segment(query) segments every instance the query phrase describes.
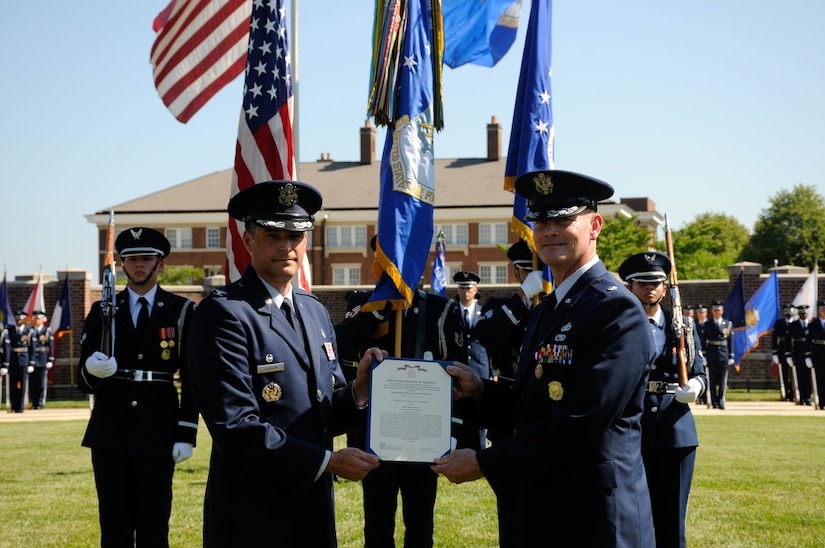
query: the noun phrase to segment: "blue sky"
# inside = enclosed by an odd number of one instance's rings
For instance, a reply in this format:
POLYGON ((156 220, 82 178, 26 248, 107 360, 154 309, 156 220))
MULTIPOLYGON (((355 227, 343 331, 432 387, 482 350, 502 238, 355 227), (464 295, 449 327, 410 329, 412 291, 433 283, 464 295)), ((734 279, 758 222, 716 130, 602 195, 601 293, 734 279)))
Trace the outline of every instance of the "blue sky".
MULTIPOLYGON (((553 105, 556 130, 556 167, 600 177, 614 185, 617 198, 649 196, 677 229, 703 212, 728 213, 750 229, 772 195, 801 183, 818 187, 825 169, 825 63, 824 2, 817 0, 698 0, 691 2, 588 0, 556 0, 553 15, 553 105)), ((0 174, 5 229, 0 237, 0 258, 10 278, 40 270, 52 275, 67 266, 97 272, 97 234, 83 216, 232 165, 242 91, 240 78, 226 87, 185 125, 175 121, 157 96, 148 59, 154 37, 151 22, 168 0, 64 2, 44 1, 6 3, 0 22, 0 174)), ((314 161, 324 152, 341 161, 358 160, 358 129, 365 121, 374 4, 370 1, 299 0, 299 160, 314 161)), ((494 115, 503 126, 506 150, 529 6, 526 0, 517 42, 495 68, 468 66, 445 70, 444 93, 445 129, 435 137, 435 155, 441 158, 483 157, 486 153, 486 125, 494 115)))

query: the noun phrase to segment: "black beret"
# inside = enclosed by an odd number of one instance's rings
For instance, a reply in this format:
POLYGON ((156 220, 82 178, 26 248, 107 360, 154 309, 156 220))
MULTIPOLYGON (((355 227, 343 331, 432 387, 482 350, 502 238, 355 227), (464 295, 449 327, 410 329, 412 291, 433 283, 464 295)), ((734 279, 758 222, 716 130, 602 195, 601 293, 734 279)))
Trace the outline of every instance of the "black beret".
POLYGON ((573 172, 558 170, 544 170, 523 174, 515 181, 515 189, 527 202, 527 213, 524 219, 528 221, 543 221, 574 216, 589 208, 596 210, 598 202, 611 197, 614 191, 610 184, 594 178, 573 172))
POLYGON ((169 255, 171 248, 170 243, 166 237, 158 231, 147 227, 135 227, 124 230, 116 237, 115 248, 121 258, 130 256, 143 255, 158 255, 163 258, 169 255))
POLYGON ((229 200, 228 212, 232 217, 245 223, 250 222, 262 227, 272 230, 299 231, 313 231, 314 215, 322 206, 322 198, 320 192, 310 185, 298 181, 278 180, 258 183, 239 192, 229 200))
POLYGON ((657 252, 643 252, 631 256, 626 259, 619 268, 618 272, 623 281, 657 282, 665 281, 669 279, 671 268, 671 263, 667 255, 657 252))

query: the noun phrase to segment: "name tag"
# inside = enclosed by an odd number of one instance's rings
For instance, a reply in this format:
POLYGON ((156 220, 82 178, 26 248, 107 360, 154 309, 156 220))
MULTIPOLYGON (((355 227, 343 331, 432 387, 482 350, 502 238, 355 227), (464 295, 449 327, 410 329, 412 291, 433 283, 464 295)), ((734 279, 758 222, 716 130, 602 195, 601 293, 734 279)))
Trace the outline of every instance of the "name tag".
POLYGON ((285 367, 283 361, 278 363, 264 364, 257 365, 257 373, 260 374, 272 373, 279 372, 283 372, 285 367))

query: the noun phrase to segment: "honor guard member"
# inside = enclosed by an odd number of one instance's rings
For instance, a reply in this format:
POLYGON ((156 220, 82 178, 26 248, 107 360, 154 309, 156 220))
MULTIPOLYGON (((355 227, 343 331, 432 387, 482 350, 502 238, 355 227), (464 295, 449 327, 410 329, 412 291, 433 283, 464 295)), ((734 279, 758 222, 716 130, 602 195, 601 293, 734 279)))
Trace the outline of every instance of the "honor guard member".
POLYGON ((655 357, 649 324, 638 300, 613 277, 598 258, 595 246, 604 221, 597 211, 598 202, 613 195, 613 187, 597 179, 566 171, 550 170, 523 174, 514 185, 527 202, 526 220, 533 223, 533 237, 539 257, 551 268, 555 289, 533 310, 525 330, 515 387, 478 378, 465 364, 450 366, 446 370, 456 378, 455 386, 466 398, 468 415, 476 405, 483 426, 513 430, 513 435, 477 452, 463 448, 435 461, 434 469, 456 484, 485 477, 507 511, 499 516, 500 546, 531 546, 540 538, 561 546, 654 546, 654 537, 649 495, 641 454, 641 422, 649 368, 655 357), (582 510, 587 509, 587 527, 581 527, 582 510))
POLYGON ((532 252, 524 240, 520 240, 508 248, 507 255, 513 266, 515 278, 521 285, 511 297, 496 297, 487 299, 482 307, 481 316, 474 327, 474 334, 486 347, 495 379, 500 382, 513 383, 518 362, 518 355, 521 345, 525 321, 529 316, 532 305, 532 299, 544 291, 543 273, 539 270, 533 272, 532 252))
MULTIPOLYGON (((402 326, 400 355, 396 356, 395 340, 397 313, 389 310, 377 311, 362 311, 349 317, 335 327, 337 336, 355 355, 363 355, 364 350, 371 345, 389 349, 390 356, 414 359, 433 359, 445 361, 466 361, 463 326, 454 300, 416 289, 411 305, 402 315, 402 326)), ((409 548, 433 546, 434 510, 437 495, 438 477, 428 466, 416 463, 394 462, 382 462, 378 468, 367 475, 362 481, 364 508, 364 547, 369 548, 394 546, 397 505, 400 492, 404 527, 404 546, 409 548)), ((459 424, 461 410, 454 406, 453 427, 451 433, 459 445, 464 441, 462 432, 471 426, 459 424)), ((362 428, 355 434, 357 447, 364 448, 366 443, 366 429, 362 428)), ((478 444, 478 427, 474 442, 478 444)))
POLYGON ((732 333, 733 329, 732 322, 723 318, 725 304, 718 300, 712 303, 711 312, 712 318, 705 323, 704 338, 705 357, 708 363, 709 381, 712 407, 725 410, 725 399, 728 371, 729 367, 734 364, 732 342, 732 333))
POLYGON ((227 213, 243 227, 242 241, 252 260, 240 279, 215 291, 200 303, 193 319, 189 363, 195 398, 213 441, 204 505, 203 546, 209 547, 281 545, 315 547, 336 545, 333 474, 357 482, 378 465, 378 457, 353 447, 332 451, 333 437, 365 424, 369 391, 369 369, 373 359, 382 360, 381 352, 374 348, 366 352, 358 367, 354 381, 346 383, 339 361, 335 333, 328 312, 316 296, 290 283, 305 258, 308 232, 314 229, 314 215, 321 207, 322 197, 312 186, 296 181, 266 181, 251 186, 231 197, 227 213))
POLYGON ((28 378, 30 373, 34 371, 33 353, 34 354, 33 340, 31 336, 31 329, 27 324, 28 315, 25 311, 21 310, 15 314, 15 325, 8 326, 7 339, 5 344, 8 361, 8 375, 9 391, 7 395, 11 408, 11 412, 22 413, 26 407, 28 378))
POLYGON ((685 524, 688 502, 694 467, 698 437, 694 419, 689 405, 706 391, 707 383, 700 351, 701 345, 693 319, 688 316, 683 317, 686 363, 688 381, 685 386, 678 386, 679 366, 677 360, 678 339, 674 336, 672 311, 663 309, 661 303, 668 290, 666 282, 670 278, 671 263, 666 254, 645 251, 628 257, 619 268, 618 273, 642 304, 648 318, 657 354, 656 360, 651 367, 642 422, 642 453, 650 494, 657 548, 686 546, 685 524))
POLYGON ((44 408, 46 399, 48 370, 53 367, 52 349, 53 345, 53 335, 51 329, 46 326, 46 314, 42 311, 34 311, 33 316, 35 324, 32 328, 31 333, 33 353, 33 362, 34 370, 29 376, 29 400, 33 410, 44 408))
POLYGON ((780 387, 781 397, 786 401, 794 401, 794 389, 792 377, 793 372, 788 362, 788 358, 791 357, 791 340, 789 334, 790 325, 793 317, 797 312, 796 308, 791 304, 785 304, 782 308, 782 317, 775 322, 772 333, 772 367, 777 369, 777 376, 779 376, 779 368, 781 368, 781 382, 780 387))
MULTIPOLYGON (((695 326, 701 345, 701 350, 698 354, 702 357, 706 379, 709 385, 709 372, 705 346, 705 336, 704 332, 708 317, 708 307, 704 304, 700 304, 696 306, 695 313, 695 326)), ((702 405, 707 405, 710 396, 707 390, 699 396, 698 400, 702 405)))
POLYGON ((818 409, 822 410, 825 405, 825 301, 817 301, 817 318, 813 319, 809 324, 808 333, 808 351, 809 355, 805 361, 808 373, 816 382, 813 387, 815 390, 814 396, 818 399, 818 409))
POLYGON ((175 465, 191 457, 196 440, 198 420, 186 369, 186 343, 194 305, 192 301, 164 290, 156 283, 170 252, 170 242, 159 232, 145 226, 123 230, 114 241, 127 282, 126 288, 117 294, 114 321, 114 357, 100 352, 103 329, 100 301, 94 302, 84 323, 79 364, 78 389, 94 396, 94 404, 82 445, 90 448, 99 502, 101 546, 168 546, 168 526, 172 502, 172 482, 175 465), (180 399, 173 378, 177 371, 180 375, 180 399))
POLYGON ((804 304, 797 305, 798 318, 789 325, 789 336, 791 340, 791 357, 786 358, 786 363, 793 366, 792 374, 795 374, 800 405, 812 405, 811 386, 811 380, 810 375, 805 365, 805 359, 808 355, 809 351, 808 346, 808 328, 809 324, 808 315, 808 305, 804 304))

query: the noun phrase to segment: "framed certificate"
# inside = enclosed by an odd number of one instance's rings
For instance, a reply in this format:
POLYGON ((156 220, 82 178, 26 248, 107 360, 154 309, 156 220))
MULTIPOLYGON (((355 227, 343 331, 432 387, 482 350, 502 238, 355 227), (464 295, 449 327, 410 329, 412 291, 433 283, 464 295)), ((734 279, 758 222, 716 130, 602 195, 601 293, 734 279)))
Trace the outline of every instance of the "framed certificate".
POLYGON ((382 361, 373 363, 371 371, 370 393, 366 443, 367 450, 379 456, 382 461, 429 463, 449 452, 451 448, 452 380, 444 368, 452 362, 386 358, 382 361))

